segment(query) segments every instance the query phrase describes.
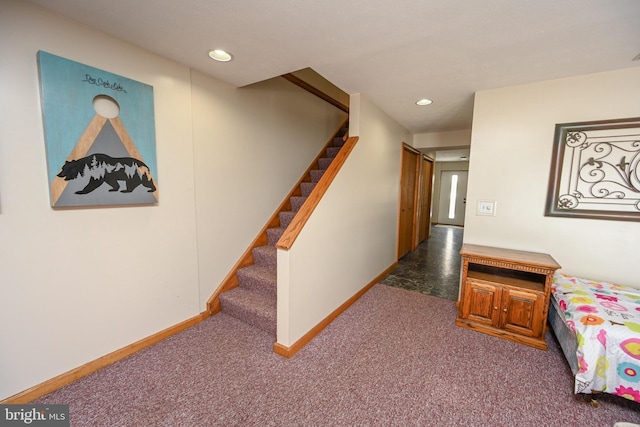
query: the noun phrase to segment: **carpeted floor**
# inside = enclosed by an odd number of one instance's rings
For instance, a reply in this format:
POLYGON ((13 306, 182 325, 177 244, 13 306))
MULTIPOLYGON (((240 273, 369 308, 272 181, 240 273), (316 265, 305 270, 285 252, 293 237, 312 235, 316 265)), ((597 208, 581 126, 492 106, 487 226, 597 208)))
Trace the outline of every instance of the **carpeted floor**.
POLYGON ((640 422, 640 404, 612 396, 602 396, 600 408, 593 408, 586 397, 573 395, 571 372, 553 338, 548 332, 549 351, 542 351, 455 326, 455 302, 388 286, 377 284, 290 360, 272 353, 273 337, 224 314, 217 315, 181 333, 40 399, 36 403, 69 403, 72 426, 488 426, 612 426, 617 421, 640 422))

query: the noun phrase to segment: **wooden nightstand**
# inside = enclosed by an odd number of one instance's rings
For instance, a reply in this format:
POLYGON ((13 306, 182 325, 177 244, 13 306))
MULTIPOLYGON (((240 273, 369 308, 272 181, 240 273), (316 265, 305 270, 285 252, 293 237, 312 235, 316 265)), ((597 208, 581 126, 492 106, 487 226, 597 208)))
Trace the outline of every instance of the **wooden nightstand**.
POLYGON ((458 304, 458 314, 456 325, 541 349, 546 350, 545 333, 552 279, 555 271, 561 267, 551 256, 547 254, 490 247, 477 245, 464 244, 460 253, 462 257, 460 298, 458 304))

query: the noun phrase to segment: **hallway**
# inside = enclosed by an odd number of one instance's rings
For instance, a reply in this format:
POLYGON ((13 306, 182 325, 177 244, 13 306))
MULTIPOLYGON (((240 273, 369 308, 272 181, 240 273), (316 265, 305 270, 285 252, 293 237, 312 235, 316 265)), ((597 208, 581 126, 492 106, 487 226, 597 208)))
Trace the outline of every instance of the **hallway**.
POLYGON ((431 231, 431 237, 420 244, 416 250, 407 254, 399 260, 398 266, 388 275, 380 283, 455 301, 458 299, 460 271, 460 257, 459 252, 462 246, 463 228, 453 226, 433 225, 431 231))

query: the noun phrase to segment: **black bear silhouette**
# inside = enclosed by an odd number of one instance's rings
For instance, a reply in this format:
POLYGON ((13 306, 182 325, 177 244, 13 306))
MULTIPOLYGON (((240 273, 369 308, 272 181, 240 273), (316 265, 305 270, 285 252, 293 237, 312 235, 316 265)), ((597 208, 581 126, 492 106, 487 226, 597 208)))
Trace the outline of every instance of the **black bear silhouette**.
POLYGON ((89 182, 82 190, 74 192, 77 194, 88 194, 99 187, 105 182, 112 188, 108 191, 120 191, 120 185, 118 181, 125 181, 127 187, 120 192, 127 193, 131 192, 141 184, 148 189, 148 192, 154 192, 156 188, 151 175, 149 169, 145 163, 134 158, 126 157, 115 158, 105 154, 97 153, 76 160, 66 161, 57 175, 67 181, 88 175, 90 176, 89 182))

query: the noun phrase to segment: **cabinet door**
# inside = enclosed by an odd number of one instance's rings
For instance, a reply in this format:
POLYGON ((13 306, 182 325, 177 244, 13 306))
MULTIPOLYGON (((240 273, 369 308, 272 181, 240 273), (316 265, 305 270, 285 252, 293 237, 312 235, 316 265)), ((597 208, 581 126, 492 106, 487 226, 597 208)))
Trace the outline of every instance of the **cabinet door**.
POLYGON ((499 311, 498 307, 500 300, 500 288, 490 284, 469 279, 467 279, 465 289, 465 295, 463 295, 462 316, 464 319, 489 326, 496 326, 499 319, 499 311))
POLYGON ((525 336, 538 337, 542 333, 543 327, 542 311, 544 299, 542 295, 530 292, 508 288, 504 288, 502 291, 501 311, 500 324, 499 328, 525 336))

